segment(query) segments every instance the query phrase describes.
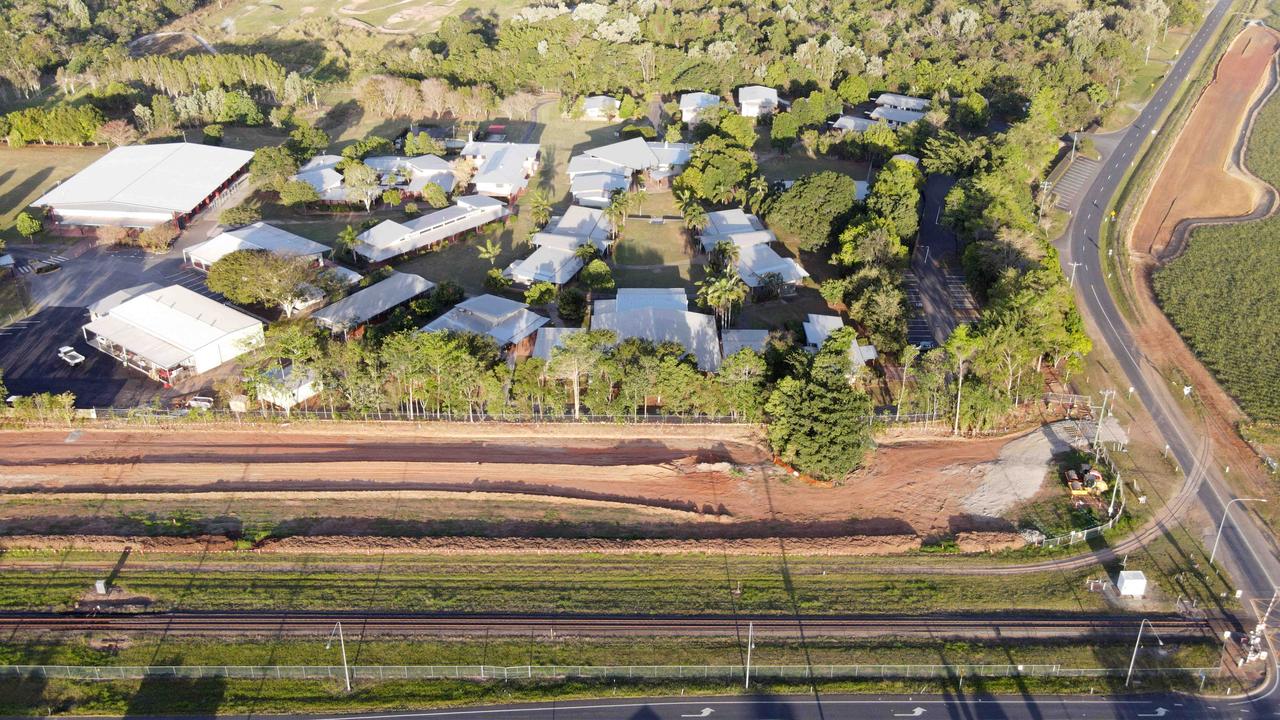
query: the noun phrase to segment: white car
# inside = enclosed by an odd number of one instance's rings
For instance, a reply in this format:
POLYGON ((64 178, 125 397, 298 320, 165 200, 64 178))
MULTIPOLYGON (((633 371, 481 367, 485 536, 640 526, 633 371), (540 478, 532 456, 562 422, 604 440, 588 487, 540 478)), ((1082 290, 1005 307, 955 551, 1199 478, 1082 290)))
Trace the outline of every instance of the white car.
POLYGON ((63 346, 58 349, 58 357, 70 366, 75 367, 81 364, 85 361, 85 357, 70 346, 63 346))
POLYGON ((214 402, 214 398, 203 396, 194 396, 187 401, 187 407, 194 409, 202 409, 207 410, 212 409, 214 402))

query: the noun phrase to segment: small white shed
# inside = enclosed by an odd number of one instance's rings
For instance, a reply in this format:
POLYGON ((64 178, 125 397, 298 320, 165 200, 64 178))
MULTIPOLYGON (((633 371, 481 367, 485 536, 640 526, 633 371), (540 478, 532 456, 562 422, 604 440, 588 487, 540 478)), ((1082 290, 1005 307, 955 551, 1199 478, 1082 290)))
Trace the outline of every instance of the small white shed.
POLYGON ((1144 597, 1147 587, 1147 580, 1143 571, 1130 571, 1126 570, 1120 572, 1117 577, 1116 584, 1117 590, 1121 596, 1130 597, 1144 597))

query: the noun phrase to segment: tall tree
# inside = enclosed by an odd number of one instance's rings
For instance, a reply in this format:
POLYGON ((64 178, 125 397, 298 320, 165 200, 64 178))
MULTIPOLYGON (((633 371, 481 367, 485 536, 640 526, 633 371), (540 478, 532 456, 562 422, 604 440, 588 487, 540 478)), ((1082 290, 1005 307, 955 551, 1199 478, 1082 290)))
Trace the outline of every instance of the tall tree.
POLYGON ((547 370, 552 376, 569 381, 573 390, 574 418, 579 420, 581 411, 581 390, 583 379, 590 376, 604 359, 607 349, 617 342, 617 336, 613 331, 590 330, 568 335, 561 346, 553 349, 547 370))

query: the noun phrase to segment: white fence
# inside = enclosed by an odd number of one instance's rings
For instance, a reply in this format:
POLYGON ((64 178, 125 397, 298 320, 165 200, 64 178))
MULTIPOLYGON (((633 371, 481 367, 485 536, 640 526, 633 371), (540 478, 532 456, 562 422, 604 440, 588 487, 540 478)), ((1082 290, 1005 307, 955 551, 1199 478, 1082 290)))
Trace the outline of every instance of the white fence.
MULTIPOLYGON (((358 666, 349 667, 351 679, 364 681, 453 679, 475 681, 537 679, 740 679, 744 677, 743 665, 674 665, 610 666, 560 665, 507 667, 478 665, 358 666)), ((994 665, 751 665, 751 677, 762 679, 932 679, 994 677, 1123 677, 1128 668, 1069 668, 1058 665, 994 665)), ((78 666, 10 665, 0 667, 0 677, 32 677, 81 680, 133 680, 147 678, 220 678, 266 680, 341 680, 345 674, 342 666, 78 666)), ((1141 668, 1133 670, 1136 676, 1218 677, 1221 667, 1207 668, 1141 668)))

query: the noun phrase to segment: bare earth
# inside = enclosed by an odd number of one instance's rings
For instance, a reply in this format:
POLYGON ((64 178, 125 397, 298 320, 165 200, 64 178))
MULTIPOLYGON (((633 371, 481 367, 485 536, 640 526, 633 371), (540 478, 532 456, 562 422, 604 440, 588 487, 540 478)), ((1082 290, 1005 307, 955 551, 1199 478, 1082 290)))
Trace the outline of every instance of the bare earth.
POLYGON ((1220 61, 1214 79, 1200 97, 1153 186, 1129 240, 1135 291, 1135 307, 1142 320, 1133 326, 1142 352, 1169 367, 1176 367, 1197 390, 1197 396, 1205 405, 1204 419, 1220 463, 1244 471, 1255 485, 1268 483, 1252 450, 1240 439, 1235 425, 1246 417, 1187 346, 1156 303, 1150 281, 1161 253, 1168 247, 1173 229, 1185 219, 1239 216, 1251 212, 1262 197, 1263 183, 1233 163, 1232 152, 1246 126, 1248 110, 1266 89, 1270 66, 1280 46, 1280 33, 1261 25, 1244 28, 1220 61))
MULTIPOLYGON (((6 451, 0 461, 0 488, 15 502, 31 493, 110 492, 114 498, 126 493, 281 493, 368 490, 372 496, 389 491, 488 493, 642 509, 636 520, 657 519, 652 510, 678 511, 664 519, 696 518, 790 524, 855 523, 858 534, 914 533, 923 535, 989 528, 992 518, 972 515, 963 505, 965 498, 978 489, 1010 438, 902 442, 880 446, 865 469, 840 488, 813 486, 777 471, 752 429, 746 426, 652 427, 617 426, 531 427, 458 424, 327 429, 215 429, 91 430, 73 434, 64 429, 0 433, 6 451)), ((1045 470, 1033 467, 1025 479, 1037 486, 1045 470)))

